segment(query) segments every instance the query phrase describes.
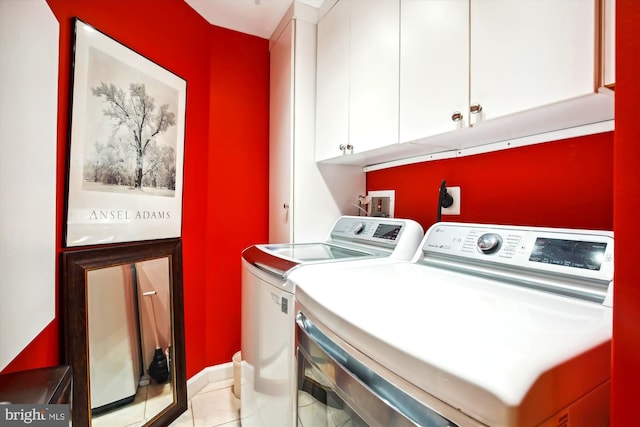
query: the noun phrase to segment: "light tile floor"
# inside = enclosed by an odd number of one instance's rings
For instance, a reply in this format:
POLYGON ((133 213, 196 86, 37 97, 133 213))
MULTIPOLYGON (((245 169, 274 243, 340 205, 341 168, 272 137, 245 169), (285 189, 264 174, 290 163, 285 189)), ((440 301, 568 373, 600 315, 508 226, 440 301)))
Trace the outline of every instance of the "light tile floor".
POLYGON ((240 400, 236 398, 232 391, 233 380, 231 379, 209 384, 189 401, 187 411, 169 425, 173 427, 240 427, 240 400))
MULTIPOLYGON (((236 398, 232 391, 233 380, 231 379, 209 384, 188 402, 188 410, 172 423, 169 427, 241 427, 240 418, 240 400, 236 398)), ((359 425, 355 420, 351 419, 345 411, 326 406, 318 402, 307 393, 299 392, 301 411, 299 415, 299 425, 306 427, 355 427, 359 425)))
POLYGON ((138 426, 142 425, 156 415, 165 407, 171 403, 173 398, 171 383, 157 384, 152 382, 148 385, 138 387, 134 401, 111 411, 98 415, 92 417, 92 427, 111 427, 115 425, 126 426, 138 426))

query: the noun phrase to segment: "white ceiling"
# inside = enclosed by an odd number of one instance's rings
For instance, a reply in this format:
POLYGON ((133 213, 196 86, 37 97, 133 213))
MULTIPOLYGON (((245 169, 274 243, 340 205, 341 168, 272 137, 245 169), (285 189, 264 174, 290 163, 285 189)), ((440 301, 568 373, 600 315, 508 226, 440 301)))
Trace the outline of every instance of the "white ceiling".
MULTIPOLYGON (((211 24, 268 39, 294 0, 185 0, 186 3, 207 20, 211 24)), ((304 3, 318 8, 324 0, 296 0, 300 3, 304 3)))

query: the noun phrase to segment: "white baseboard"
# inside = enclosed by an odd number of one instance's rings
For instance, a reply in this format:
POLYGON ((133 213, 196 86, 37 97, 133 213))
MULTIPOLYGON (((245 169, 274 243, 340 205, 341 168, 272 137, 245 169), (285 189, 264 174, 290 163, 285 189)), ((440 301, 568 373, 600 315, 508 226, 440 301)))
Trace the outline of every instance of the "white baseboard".
POLYGON ((199 372, 195 375, 187 380, 187 399, 190 400, 210 383, 233 379, 233 362, 230 362, 222 364, 208 367, 199 372))

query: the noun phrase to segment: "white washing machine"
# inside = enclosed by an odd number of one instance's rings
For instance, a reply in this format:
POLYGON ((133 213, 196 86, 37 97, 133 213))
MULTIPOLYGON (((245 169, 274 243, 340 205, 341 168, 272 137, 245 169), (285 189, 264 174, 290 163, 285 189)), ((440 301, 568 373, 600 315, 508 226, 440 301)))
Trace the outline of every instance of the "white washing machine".
POLYGON ((295 375, 295 285, 287 279, 291 272, 315 265, 338 265, 363 260, 410 260, 420 246, 424 231, 417 222, 405 219, 349 216, 343 216, 336 221, 324 242, 297 244, 275 244, 253 245, 242 252, 242 329, 241 349, 242 359, 241 420, 243 426, 288 427, 296 424, 295 413, 296 392, 295 375))
POLYGON ((613 234, 609 232, 453 223, 438 223, 429 229, 413 261, 342 268, 339 274, 321 267, 295 272, 289 279, 297 286, 296 297, 298 352, 298 420, 305 427, 336 425, 390 426, 493 427, 591 427, 608 425, 609 413, 613 275, 613 234))

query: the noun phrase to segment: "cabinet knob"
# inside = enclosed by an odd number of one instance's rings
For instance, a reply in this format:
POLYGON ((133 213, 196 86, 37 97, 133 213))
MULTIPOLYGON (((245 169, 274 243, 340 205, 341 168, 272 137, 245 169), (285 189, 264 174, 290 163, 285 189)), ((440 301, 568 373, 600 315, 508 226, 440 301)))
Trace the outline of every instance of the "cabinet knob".
POLYGON ((339 147, 343 154, 353 154, 353 145, 351 144, 340 144, 339 147))
POLYGON ((461 121, 463 118, 462 112, 456 111, 452 114, 451 119, 452 121, 457 122, 461 121))
POLYGON ((289 205, 288 203, 284 203, 283 206, 284 209, 289 209, 289 205))
POLYGON ((473 104, 471 105, 470 106, 470 113, 473 114, 477 114, 481 112, 482 112, 482 106, 479 104, 473 104))

